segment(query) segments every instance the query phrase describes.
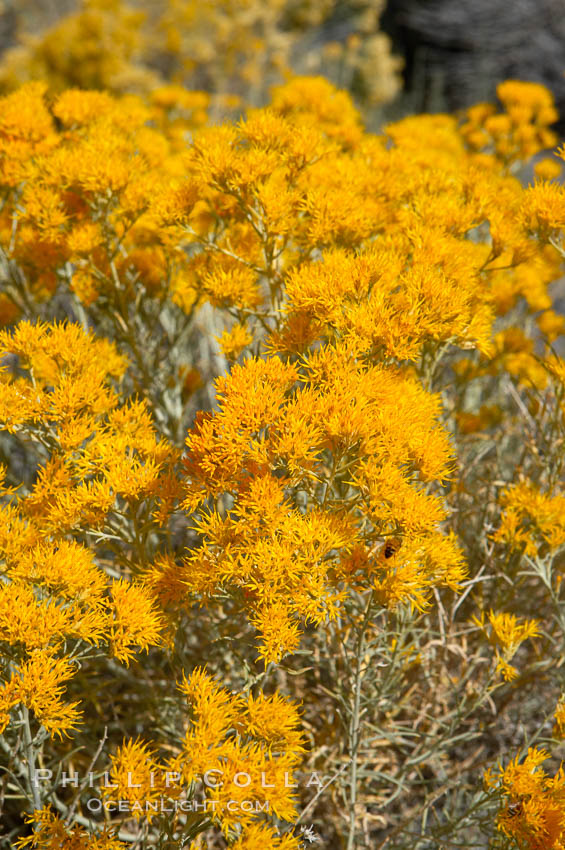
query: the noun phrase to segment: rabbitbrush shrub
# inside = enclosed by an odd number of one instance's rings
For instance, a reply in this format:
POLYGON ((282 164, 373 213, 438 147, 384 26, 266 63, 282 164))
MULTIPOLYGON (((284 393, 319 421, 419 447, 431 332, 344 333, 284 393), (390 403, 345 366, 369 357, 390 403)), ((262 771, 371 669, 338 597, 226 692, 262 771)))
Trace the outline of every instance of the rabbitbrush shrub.
POLYGON ((317 843, 326 848, 563 848, 565 844, 565 776, 558 763, 565 731, 564 642, 565 494, 563 490, 565 363, 558 354, 565 323, 555 304, 564 254, 565 200, 557 157, 542 160, 530 185, 519 179, 523 163, 556 141, 549 128, 556 118, 550 94, 539 85, 510 81, 498 88, 499 106, 480 104, 463 116, 411 116, 371 136, 348 96, 319 77, 296 77, 274 90, 267 108, 250 109, 238 123, 206 121, 206 96, 173 88, 146 98, 72 89, 53 96, 42 83, 29 83, 0 101, 1 435, 0 607, 3 846, 20 848, 215 848, 292 850, 317 843))

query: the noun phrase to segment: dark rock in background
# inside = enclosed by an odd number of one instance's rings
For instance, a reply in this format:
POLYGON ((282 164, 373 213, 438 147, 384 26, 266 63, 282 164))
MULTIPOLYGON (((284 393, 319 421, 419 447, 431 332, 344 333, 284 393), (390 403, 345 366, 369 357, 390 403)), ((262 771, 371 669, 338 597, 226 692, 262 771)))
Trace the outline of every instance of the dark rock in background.
POLYGON ((405 85, 411 108, 417 111, 455 110, 482 100, 492 100, 496 84, 505 79, 514 78, 545 83, 553 92, 561 115, 565 116, 565 0, 389 0, 381 24, 394 40, 395 50, 405 57, 405 85))

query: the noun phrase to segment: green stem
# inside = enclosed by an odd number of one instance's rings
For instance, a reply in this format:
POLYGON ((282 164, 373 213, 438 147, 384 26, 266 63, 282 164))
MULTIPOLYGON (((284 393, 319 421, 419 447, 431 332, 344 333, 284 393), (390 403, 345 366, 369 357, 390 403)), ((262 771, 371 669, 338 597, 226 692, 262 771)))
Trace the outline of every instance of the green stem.
POLYGON ((353 708, 349 728, 349 736, 351 756, 349 783, 349 830, 347 846, 347 850, 354 850, 356 833, 356 815, 358 771, 357 759, 361 738, 361 689, 364 672, 363 658, 365 645, 365 635, 370 616, 373 599, 372 590, 368 599, 362 624, 358 636, 356 650, 356 664, 354 682, 354 691, 353 708))
POLYGON ((42 808, 41 798, 38 785, 36 779, 36 772, 35 761, 36 755, 30 728, 29 713, 27 706, 23 705, 22 709, 22 713, 24 737, 24 748, 26 764, 27 764, 28 778, 29 783, 33 800, 33 810, 36 811, 42 808))

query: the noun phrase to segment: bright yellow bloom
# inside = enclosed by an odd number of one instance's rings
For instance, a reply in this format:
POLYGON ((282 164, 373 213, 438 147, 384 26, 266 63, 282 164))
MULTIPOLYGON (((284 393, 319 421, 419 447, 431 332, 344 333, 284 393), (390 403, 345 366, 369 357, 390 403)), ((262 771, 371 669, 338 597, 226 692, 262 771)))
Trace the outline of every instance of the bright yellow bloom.
POLYGON ((556 707, 554 714, 553 736, 559 739, 565 739, 565 700, 561 699, 556 707))
POLYGON ((106 824, 101 832, 94 836, 84 828, 79 826, 68 827, 62 818, 55 814, 48 805, 40 809, 35 810, 32 814, 27 816, 26 820, 35 826, 33 833, 28 837, 17 840, 16 844, 17 850, 24 850, 28 848, 32 850, 123 850, 129 845, 116 839, 113 829, 108 829, 106 824))
POLYGON ((121 580, 112 584, 112 610, 113 620, 110 632, 110 638, 114 655, 120 660, 127 664, 134 655, 136 648, 146 649, 161 642, 162 622, 150 596, 144 588, 131 582, 121 580))
POLYGON ((565 775, 561 767, 553 778, 539 767, 548 757, 547 751, 530 748, 526 757, 521 763, 518 756, 504 768, 500 765, 487 771, 484 778, 487 789, 498 789, 502 794, 503 805, 497 816, 497 828, 527 850, 561 850, 565 836, 565 775))
POLYGON ((509 664, 510 659, 514 656, 518 648, 525 640, 530 639, 539 635, 539 622, 535 620, 528 620, 520 623, 515 615, 504 613, 496 613, 491 610, 488 615, 490 629, 486 625, 483 612, 479 618, 473 617, 474 622, 484 633, 489 641, 496 648, 497 668, 507 682, 518 676, 518 671, 509 664))
POLYGON ((507 543, 514 549, 522 548, 527 555, 535 558, 542 543, 547 544, 551 550, 555 550, 565 542, 565 525, 564 518, 565 497, 560 494, 552 495, 540 492, 534 485, 526 481, 506 487, 501 495, 501 503, 504 509, 500 526, 494 536, 495 540, 507 543))

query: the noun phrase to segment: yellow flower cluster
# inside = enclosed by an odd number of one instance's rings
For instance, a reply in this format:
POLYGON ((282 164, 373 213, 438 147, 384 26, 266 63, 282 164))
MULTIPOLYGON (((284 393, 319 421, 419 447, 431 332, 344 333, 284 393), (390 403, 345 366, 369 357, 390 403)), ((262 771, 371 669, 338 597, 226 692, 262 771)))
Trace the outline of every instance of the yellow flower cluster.
POLYGON ((174 132, 170 139, 146 125, 155 113, 135 98, 115 102, 107 93, 71 90, 59 96, 50 114, 44 101, 45 84, 32 83, 3 99, 3 116, 0 122, 1 181, 5 195, 0 225, 6 261, 16 262, 24 279, 14 280, 8 292, 22 311, 29 307, 25 297, 42 298, 54 294, 71 262, 73 271, 66 283, 87 306, 103 294, 113 305, 133 296, 133 284, 156 295, 164 278, 175 279, 175 250, 164 247, 154 230, 143 225, 143 215, 159 191, 168 186, 175 172, 174 132))
POLYGON ((162 621, 151 595, 142 585, 117 574, 117 578, 107 577, 95 562, 92 549, 84 545, 86 531, 102 532, 151 495, 157 516, 160 471, 175 454, 155 434, 143 403, 119 404, 119 396, 109 382, 123 374, 127 364, 111 342, 85 334, 78 325, 19 322, 14 331, 0 333, 0 352, 13 358, 13 368, 3 367, 0 418, 6 431, 24 441, 37 468, 36 482, 27 490, 3 486, 0 537, 3 581, 0 587, 0 634, 12 671, 1 690, 1 726, 6 728, 10 710, 19 704, 29 707, 52 735, 67 733, 77 722, 76 704, 66 706, 61 702, 62 682, 73 675, 74 664, 60 655, 69 641, 84 645, 84 652, 92 652, 95 645, 105 644, 114 656, 127 664, 136 650, 161 643, 162 621), (72 532, 80 539, 65 539, 72 532))
MULTIPOLYGON (((384 636, 380 651, 402 655, 416 678, 442 654, 407 641, 411 616, 425 623, 440 602, 479 570, 555 557, 565 542, 559 454, 564 432, 565 363, 550 351, 565 325, 552 303, 551 285, 561 274, 564 189, 547 179, 525 189, 508 167, 548 143, 553 106, 546 90, 511 82, 498 90, 505 112, 484 117, 472 109, 464 126, 448 115, 410 117, 369 135, 349 97, 320 77, 293 78, 273 91, 271 103, 234 123, 208 123, 209 98, 171 84, 146 99, 73 89, 48 97, 44 83, 30 83, 0 101, 0 259, 5 279, 0 299, 0 447, 5 475, 0 501, 0 641, 4 658, 0 688, 0 727, 16 742, 22 728, 30 761, 43 732, 56 762, 69 757, 63 735, 79 736, 82 716, 106 726, 105 707, 91 699, 91 676, 124 676, 112 720, 112 783, 148 836, 159 818, 144 806, 166 796, 176 803, 208 770, 224 777, 213 798, 227 805, 210 819, 237 850, 300 847, 293 831, 276 834, 274 821, 294 821, 297 805, 288 782, 304 751, 296 706, 280 696, 282 659, 330 635, 355 689, 348 729, 353 787, 363 712, 380 712, 378 700, 361 705, 361 681, 371 662, 363 630, 379 635, 378 623, 409 624, 384 636), (228 687, 221 687, 201 667, 200 639, 226 655, 228 687), (541 448, 515 460, 517 421, 513 403, 552 460, 544 465, 541 448), (187 674, 180 687, 190 711, 164 692, 156 658, 187 674), (475 447, 490 438, 499 450, 485 484, 475 447), (151 650, 146 662, 156 702, 140 698, 138 651, 151 650), (269 803, 270 819, 226 806, 259 795, 269 803), (133 730, 131 704, 134 696, 142 717, 133 730), (358 631, 353 666, 345 649, 358 631), (478 145, 473 124, 490 136, 478 145)), ((561 846, 560 775, 551 780, 531 764, 532 790, 518 791, 521 765, 499 778, 522 833, 500 814, 501 829, 528 847, 561 846)), ((531 618, 531 610, 492 603, 469 631, 469 646, 481 656, 482 632, 496 649, 496 670, 510 683, 519 673, 510 663, 525 640, 544 633, 545 623, 531 618)), ((37 826, 30 846, 82 846, 87 838, 33 800, 37 826)), ((174 823, 195 849, 204 817, 174 823)), ((316 745, 338 734, 311 717, 309 730, 316 745)), ((91 846, 118 847, 117 838, 100 833, 91 846)), ((460 639, 456 628, 447 635, 441 619, 439 643, 460 639)), ((454 683, 451 672, 435 670, 433 681, 454 683)), ((53 797, 62 814, 79 806, 74 803, 53 797)))
POLYGON ((27 820, 34 825, 34 832, 27 837, 17 841, 16 846, 17 850, 24 850, 28 848, 32 850, 44 850, 44 848, 60 848, 60 850, 123 850, 129 845, 124 842, 118 840, 111 829, 104 828, 100 834, 94 836, 81 826, 66 827, 63 819, 53 812, 49 805, 34 811, 32 815, 28 815, 27 820))
MULTIPOLYGON (((226 835, 243 830, 247 842, 258 828, 267 848, 275 835, 262 820, 260 811, 290 822, 295 814, 294 773, 302 758, 304 740, 298 729, 300 717, 295 706, 278 695, 238 696, 219 686, 205 670, 196 668, 187 680, 185 676, 179 686, 186 699, 190 717, 178 754, 166 760, 159 760, 153 753, 152 747, 137 740, 124 743, 113 758, 109 784, 102 788, 103 795, 127 801, 133 818, 152 817, 152 804, 164 798, 175 800, 195 793, 201 797, 200 808, 226 835), (261 811, 244 805, 251 800, 261 800, 261 811)), ((298 847, 298 843, 288 835, 284 847, 298 847)))
POLYGON ((490 642, 496 649, 497 669, 506 681, 511 681, 518 675, 518 671, 509 664, 510 659, 514 656, 520 644, 529 639, 539 635, 539 623, 535 620, 531 620, 520 623, 515 615, 490 611, 488 617, 490 628, 485 624, 484 614, 479 618, 475 617, 474 621, 484 633, 490 642))
POLYGON ((553 736, 561 741, 565 738, 565 701, 562 697, 557 706, 554 715, 554 719, 553 736))
POLYGON ((252 619, 263 636, 261 655, 269 662, 296 648, 298 640, 297 616, 317 623, 336 616, 342 582, 358 584, 372 583, 383 603, 392 606, 403 601, 422 608, 434 583, 456 587, 464 575, 463 562, 455 540, 437 533, 437 525, 446 515, 439 499, 425 492, 421 483, 444 477, 448 473, 450 452, 446 436, 437 423, 438 399, 426 393, 414 379, 393 369, 362 365, 343 347, 328 346, 303 358, 299 365, 285 364, 279 358, 249 359, 234 367, 229 377, 216 380, 219 411, 202 419, 187 439, 188 495, 183 505, 192 512, 205 498, 213 499, 214 509, 203 511, 197 527, 205 542, 187 558, 186 584, 192 591, 209 596, 221 587, 240 588, 252 619), (405 539, 402 549, 385 566, 376 555, 380 542, 401 530, 405 539), (310 509, 299 507, 299 493, 309 494, 310 509), (225 510, 222 506, 228 493, 233 506, 225 510), (291 502, 285 492, 295 494, 291 502))
POLYGON ((540 553, 541 547, 554 551, 565 542, 565 497, 560 494, 553 495, 541 492, 531 483, 524 481, 505 488, 500 500, 504 509, 500 526, 494 536, 495 540, 506 543, 514 549, 521 549, 526 554, 534 558, 540 553))
POLYGON ((550 91, 541 84, 516 80, 509 80, 497 85, 497 96, 503 108, 499 112, 493 104, 477 104, 467 111, 467 119, 462 128, 462 132, 467 142, 474 151, 493 151, 507 165, 528 159, 540 149, 553 147, 558 139, 550 128, 559 117, 550 91))
POLYGON ((561 850, 565 845, 565 775, 562 766, 553 777, 549 775, 539 766, 550 756, 545 750, 531 747, 523 761, 517 757, 504 768, 500 765, 494 769, 489 769, 485 774, 485 786, 491 790, 498 790, 503 804, 497 816, 497 825, 498 829, 526 850, 561 850))

